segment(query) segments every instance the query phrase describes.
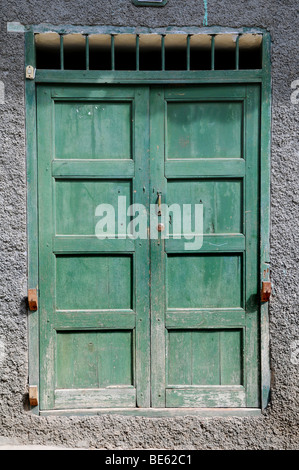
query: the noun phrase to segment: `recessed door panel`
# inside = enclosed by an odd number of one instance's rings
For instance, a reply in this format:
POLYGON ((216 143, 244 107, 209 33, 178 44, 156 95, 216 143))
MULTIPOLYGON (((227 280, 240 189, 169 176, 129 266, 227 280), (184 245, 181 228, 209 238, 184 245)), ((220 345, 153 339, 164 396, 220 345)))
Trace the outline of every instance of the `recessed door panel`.
POLYGON ((169 255, 167 258, 167 280, 166 287, 168 295, 167 300, 167 305, 169 309, 212 308, 242 308, 242 292, 243 288, 242 277, 242 256, 239 254, 200 254, 196 253, 195 255, 169 255))
POLYGON ((177 101, 171 101, 167 102, 167 115, 166 119, 167 125, 167 159, 196 158, 243 158, 242 148, 243 102, 217 101, 197 101, 195 100, 191 102, 177 101))
POLYGON ((94 101, 96 102, 79 100, 75 101, 57 101, 54 106, 55 132, 55 157, 59 159, 130 159, 133 157, 132 152, 132 139, 133 135, 132 114, 132 101, 126 102, 120 102, 109 100, 100 100, 94 101))

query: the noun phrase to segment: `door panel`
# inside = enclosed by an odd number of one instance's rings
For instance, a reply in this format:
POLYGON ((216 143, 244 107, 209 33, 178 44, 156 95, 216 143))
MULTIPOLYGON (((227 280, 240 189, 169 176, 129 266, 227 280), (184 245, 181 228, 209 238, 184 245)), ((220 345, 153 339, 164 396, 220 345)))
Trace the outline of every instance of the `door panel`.
POLYGON ((43 86, 38 87, 39 258, 41 390, 41 409, 165 407, 259 407, 259 355, 258 348, 259 316, 257 295, 259 284, 258 246, 259 110, 260 102, 259 87, 254 85, 209 85, 185 87, 43 86), (165 223, 165 231, 153 236, 157 228, 147 222, 147 230, 152 239, 135 239, 124 231, 133 217, 126 212, 132 203, 143 204, 155 223, 165 223), (196 229, 192 209, 197 203, 203 207, 203 228, 193 241, 201 241, 197 248, 185 237, 184 211, 189 210, 191 224, 187 232, 194 235, 196 229), (97 210, 99 204, 111 205, 115 212, 115 232, 108 227, 105 236, 96 237, 96 228, 101 218, 97 210), (158 197, 164 205, 160 219, 156 217, 158 197), (119 197, 126 201, 124 208, 119 206, 119 197), (182 216, 177 224, 176 211, 182 216))
POLYGON ((203 101, 185 102, 167 101, 166 122, 166 141, 167 145, 166 154, 168 159, 197 158, 242 158, 242 123, 243 105, 241 101, 230 102, 228 101, 221 101, 203 101))
POLYGON ((170 330, 168 336, 168 385, 243 385, 243 370, 242 357, 243 351, 242 330, 230 329, 231 330, 204 329, 200 330, 170 330))
POLYGON ((63 101, 55 102, 54 108, 55 130, 55 155, 56 159, 130 159, 133 157, 132 152, 133 130, 132 111, 132 101, 122 102, 118 102, 116 96, 113 100, 89 101, 82 99, 74 101, 63 101), (117 139, 111 138, 117 130, 117 139))
MULTIPOLYGON (((87 235, 91 236, 95 234, 95 227, 100 218, 96 216, 96 208, 99 203, 112 205, 115 209, 116 220, 118 217, 118 196, 126 197, 127 209, 132 202, 132 181, 128 180, 109 180, 105 178, 96 180, 80 179, 57 179, 54 187, 55 195, 56 235, 87 235)), ((118 225, 114 226, 118 235, 118 225)))
POLYGON ((125 199, 125 211, 135 199, 148 208, 148 160, 144 160, 149 148, 149 88, 85 87, 60 87, 41 86, 38 90, 39 215, 39 251, 41 328, 40 333, 41 373, 41 410, 54 409, 150 406, 150 390, 149 269, 149 247, 147 239, 136 241, 124 236, 126 225, 131 219, 122 213, 122 225, 115 224, 115 233, 108 232, 98 238, 95 230, 101 218, 96 208, 101 204, 110 204, 115 210, 115 221, 118 221, 118 197, 125 199), (118 238, 119 230, 123 235, 118 238))
POLYGON ((166 279, 167 305, 168 308, 177 310, 203 308, 242 308, 243 304, 242 299, 242 257, 238 254, 218 254, 214 255, 206 253, 205 255, 200 254, 192 255, 180 255, 169 254, 167 257, 167 275, 166 279))
MULTIPOLYGON (((152 406, 163 407, 259 407, 258 316, 257 292, 258 287, 258 200, 259 116, 259 87, 236 85, 154 89, 151 95, 151 142, 152 162, 151 166, 153 202, 157 192, 161 193, 163 202, 167 207, 178 205, 181 210, 181 221, 174 223, 175 210, 160 219, 169 226, 169 239, 163 239, 163 231, 158 240, 151 240, 152 265, 151 272, 152 298, 155 302, 152 306, 152 406), (188 205, 203 204, 202 246, 194 249, 184 236, 183 214, 188 205)), ((195 234, 194 221, 190 232, 195 234)))
MULTIPOLYGON (((217 179, 211 178, 198 180, 191 179, 187 180, 170 179, 167 183, 167 202, 170 207, 173 204, 179 204, 182 210, 184 204, 195 204, 201 201, 204 205, 204 223, 203 228, 205 234, 243 233, 243 222, 242 205, 243 183, 241 179, 217 179)), ((173 233, 172 226, 170 226, 170 233, 173 233)), ((191 230, 194 231, 194 225, 191 230)))

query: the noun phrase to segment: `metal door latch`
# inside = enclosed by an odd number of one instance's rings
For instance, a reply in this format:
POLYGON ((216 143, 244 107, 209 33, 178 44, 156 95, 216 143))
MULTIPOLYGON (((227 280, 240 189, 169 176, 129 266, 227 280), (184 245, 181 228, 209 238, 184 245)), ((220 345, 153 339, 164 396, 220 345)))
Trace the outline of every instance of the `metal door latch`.
POLYGON ((270 299, 272 288, 271 282, 269 281, 263 281, 262 284, 261 297, 261 301, 264 302, 268 302, 270 299))
POLYGON ((161 208, 162 202, 162 192, 157 192, 158 200, 158 215, 159 217, 162 216, 162 212, 161 208))
POLYGON ((37 311, 38 307, 38 300, 37 289, 31 289, 29 290, 28 291, 28 298, 29 310, 32 311, 37 311))
POLYGON ((32 66, 30 65, 26 67, 26 79, 34 80, 35 79, 36 69, 32 66))

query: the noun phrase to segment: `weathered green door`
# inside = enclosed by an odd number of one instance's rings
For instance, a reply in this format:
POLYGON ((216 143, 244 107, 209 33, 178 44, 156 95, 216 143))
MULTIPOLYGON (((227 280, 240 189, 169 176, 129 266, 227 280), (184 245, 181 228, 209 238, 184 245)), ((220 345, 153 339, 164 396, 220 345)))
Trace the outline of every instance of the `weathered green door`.
POLYGON ((167 206, 178 205, 182 208, 201 203, 203 207, 203 233, 201 249, 177 236, 184 227, 176 227, 165 241, 151 240, 152 348, 152 405, 158 407, 259 407, 258 300, 258 177, 259 143, 259 87, 238 85, 171 88, 153 90, 151 97, 151 183, 162 193, 162 200, 167 206))
POLYGON ((127 222, 125 216, 118 228, 119 238, 99 240, 94 234, 99 219, 96 215, 98 204, 111 204, 118 211, 118 200, 121 196, 128 206, 135 200, 147 207, 148 203, 149 97, 149 88, 48 87, 43 86, 38 89, 38 110, 39 238, 40 305, 41 409, 55 409, 113 407, 148 407, 150 403, 149 270, 149 246, 147 240, 132 240, 121 235, 127 222))
POLYGON ((259 88, 254 86, 214 86, 175 88, 70 86, 62 87, 40 86, 38 91, 39 244, 40 304, 41 409, 165 407, 259 407, 258 303, 258 168, 259 146, 259 88), (174 213, 156 220, 166 226, 166 230, 153 237, 157 227, 150 226, 150 205, 156 210, 157 198, 166 206, 178 205, 182 212, 187 205, 203 204, 203 236, 199 234, 202 244, 199 248, 182 237, 184 226, 174 234, 174 213), (151 237, 135 239, 124 233, 132 217, 119 206, 120 196, 128 208, 133 203, 142 204, 148 216, 146 231, 151 237), (99 217, 97 209, 100 203, 115 207, 116 235, 100 239, 95 235, 99 217), (169 230, 169 239, 162 239, 169 230))

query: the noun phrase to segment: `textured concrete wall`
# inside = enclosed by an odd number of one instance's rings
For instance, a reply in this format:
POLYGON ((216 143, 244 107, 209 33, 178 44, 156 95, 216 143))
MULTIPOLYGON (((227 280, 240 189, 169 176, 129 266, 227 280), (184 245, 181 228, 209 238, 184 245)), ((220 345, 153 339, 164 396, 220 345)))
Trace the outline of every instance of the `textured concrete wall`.
POLYGON ((299 357, 293 349, 299 339, 297 289, 299 284, 298 265, 299 258, 298 221, 299 217, 298 160, 299 151, 298 132, 298 116, 299 104, 291 104, 291 82, 299 77, 298 47, 299 11, 297 0, 207 0, 208 11, 204 11, 204 0, 170 0, 166 8, 135 8, 129 0, 53 0, 49 3, 42 0, 1 0, 0 17, 0 80, 5 84, 5 102, 0 104, 0 247, 0 434, 33 444, 49 444, 106 448, 227 449, 284 449, 298 448, 298 395, 299 357), (270 322, 272 385, 272 400, 266 414, 260 417, 232 418, 194 418, 158 419, 106 416, 75 418, 35 417, 26 412, 27 358, 26 263, 26 202, 24 92, 23 68, 24 64, 24 39, 22 34, 6 34, 7 21, 18 21, 25 24, 48 22, 55 24, 109 25, 158 27, 167 25, 198 26, 202 25, 207 13, 208 24, 235 27, 262 27, 271 31, 273 42, 273 130, 272 153, 272 236, 271 240, 272 278, 276 291, 271 301, 270 322))

